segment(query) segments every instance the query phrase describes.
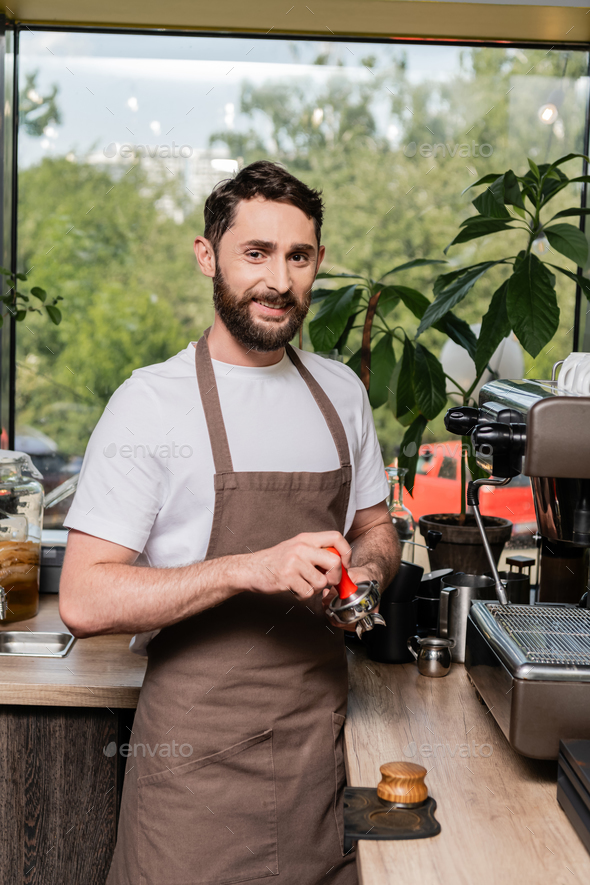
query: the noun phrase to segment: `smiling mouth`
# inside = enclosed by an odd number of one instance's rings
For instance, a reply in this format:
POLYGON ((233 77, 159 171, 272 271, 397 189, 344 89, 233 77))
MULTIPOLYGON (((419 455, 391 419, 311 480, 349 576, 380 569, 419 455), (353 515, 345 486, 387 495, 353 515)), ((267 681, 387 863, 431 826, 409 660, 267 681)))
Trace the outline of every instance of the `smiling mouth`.
POLYGON ((253 301, 258 307, 262 314, 278 316, 285 315, 293 306, 289 307, 288 302, 284 302, 280 304, 262 299, 252 299, 253 301))

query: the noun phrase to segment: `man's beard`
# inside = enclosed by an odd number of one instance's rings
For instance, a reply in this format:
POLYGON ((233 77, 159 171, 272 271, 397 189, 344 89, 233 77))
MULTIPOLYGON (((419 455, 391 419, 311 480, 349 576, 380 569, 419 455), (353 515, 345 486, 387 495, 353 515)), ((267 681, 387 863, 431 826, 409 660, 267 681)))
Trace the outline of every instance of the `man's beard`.
POLYGON ((250 350, 261 352, 270 352, 284 347, 295 335, 302 325, 308 312, 311 299, 310 291, 301 303, 288 291, 284 293, 261 293, 249 288, 242 296, 238 296, 227 284, 221 272, 217 270, 213 280, 213 299, 215 310, 230 333, 238 342, 250 350), (288 313, 279 317, 268 316, 257 321, 251 317, 250 303, 255 299, 262 300, 272 306, 287 307, 288 313))

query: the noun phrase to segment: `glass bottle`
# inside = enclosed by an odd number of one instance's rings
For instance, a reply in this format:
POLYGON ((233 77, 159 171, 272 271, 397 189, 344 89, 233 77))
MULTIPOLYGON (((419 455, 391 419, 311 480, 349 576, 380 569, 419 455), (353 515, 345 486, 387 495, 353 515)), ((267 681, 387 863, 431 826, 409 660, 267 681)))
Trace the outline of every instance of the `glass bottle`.
POLYGON ((415 534, 415 523, 411 512, 403 503, 403 484, 407 469, 396 467, 387 467, 386 472, 390 487, 388 505, 389 512, 402 544, 402 555, 410 556, 413 563, 414 559, 414 544, 409 544, 404 548, 405 542, 413 542, 415 534))
POLYGON ((44 496, 43 487, 39 481, 43 476, 34 466, 28 454, 0 449, 0 585, 6 593, 5 617, 0 620, 1 624, 28 619, 38 612, 39 598, 40 554, 44 496))

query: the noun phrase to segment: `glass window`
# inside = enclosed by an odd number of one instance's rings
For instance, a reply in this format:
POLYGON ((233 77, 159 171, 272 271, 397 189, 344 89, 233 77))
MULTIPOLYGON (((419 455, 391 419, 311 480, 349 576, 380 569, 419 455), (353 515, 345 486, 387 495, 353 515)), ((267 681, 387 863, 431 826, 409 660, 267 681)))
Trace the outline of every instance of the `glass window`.
MULTIPOLYGON (((27 29, 20 36, 19 270, 30 271, 29 283, 63 296, 63 321, 57 328, 38 315, 18 326, 16 411, 17 447, 29 451, 45 471, 47 490, 78 471, 88 438, 113 391, 138 367, 166 359, 197 338, 212 320, 210 283, 197 272, 192 251, 193 236, 202 232, 203 201, 215 183, 258 157, 277 159, 309 184, 323 189, 326 205, 324 267, 378 275, 414 257, 439 257, 472 207, 462 190, 479 176, 510 166, 524 172, 527 154, 540 162, 582 148, 587 95, 587 52, 579 51, 378 43, 187 36, 37 32, 27 29), (542 114, 548 104, 558 116, 542 114)), ((562 321, 554 352, 568 352, 575 290, 560 282, 562 321)), ((375 416, 386 459, 404 432, 384 406, 375 416)), ((490 274, 462 314, 470 323, 477 318, 497 283, 490 274)), ((498 247, 477 241, 452 252, 453 267, 476 256, 482 261, 498 247)), ((436 271, 428 268, 409 272, 402 282, 429 292, 436 271)), ((47 515, 46 526, 57 526, 70 504, 68 500, 47 515)), ((441 335, 433 330, 423 337, 427 346, 440 347, 441 335)), ((401 311, 398 319, 411 335, 417 322, 401 311)), ((539 371, 546 376, 554 354, 542 357, 539 371)))

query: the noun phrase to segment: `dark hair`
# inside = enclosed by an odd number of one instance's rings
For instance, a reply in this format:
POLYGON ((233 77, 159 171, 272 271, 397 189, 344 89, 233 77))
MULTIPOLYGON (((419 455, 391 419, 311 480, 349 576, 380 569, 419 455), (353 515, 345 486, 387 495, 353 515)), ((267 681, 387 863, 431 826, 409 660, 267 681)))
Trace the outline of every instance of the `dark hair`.
POLYGON ((323 203, 320 192, 309 187, 276 163, 264 160, 252 163, 240 170, 234 178, 221 181, 213 190, 206 201, 204 210, 205 224, 204 236, 210 241, 216 255, 221 237, 233 223, 239 202, 259 196, 272 201, 288 203, 298 208, 314 221, 315 231, 319 248, 323 215, 323 203))

